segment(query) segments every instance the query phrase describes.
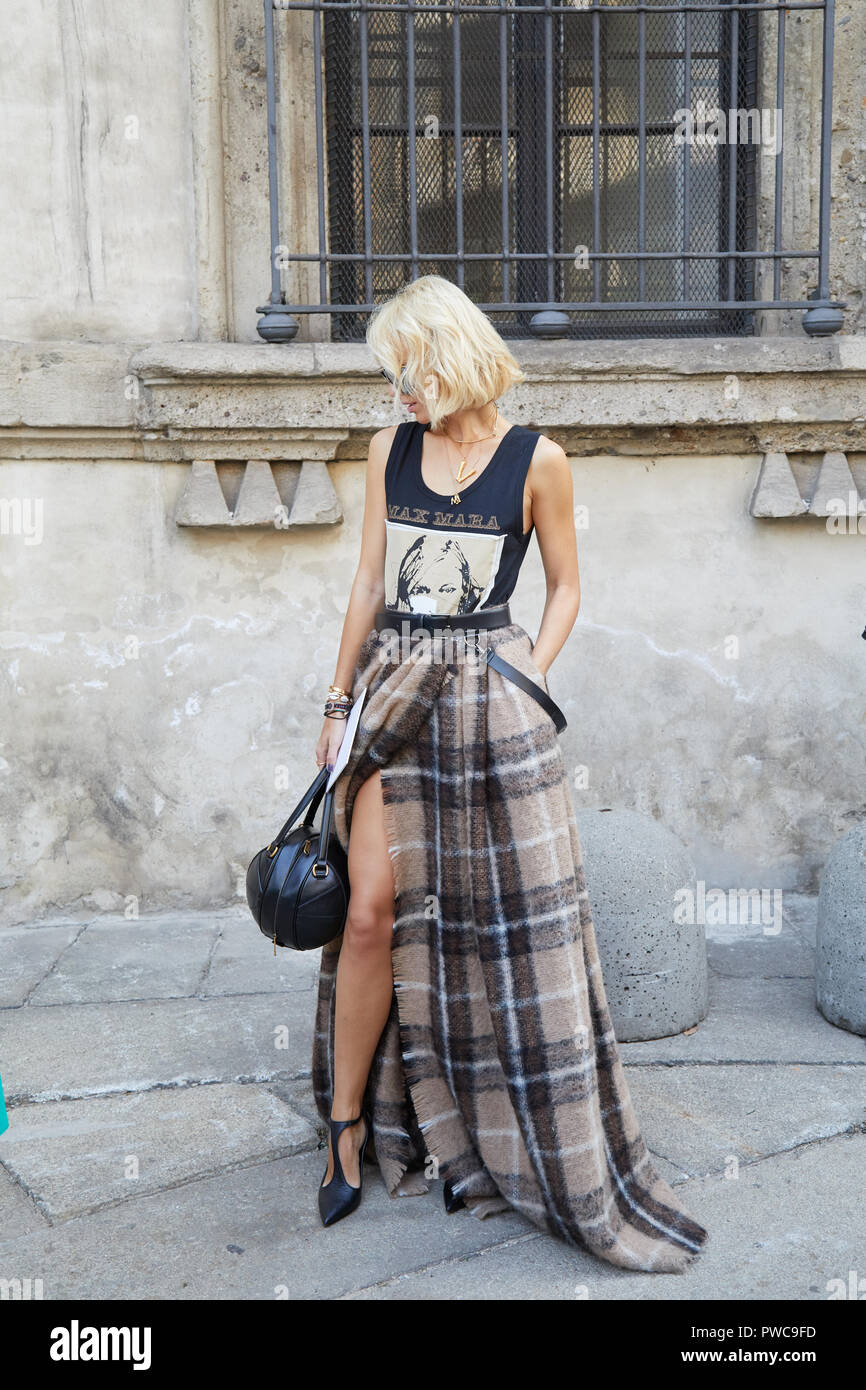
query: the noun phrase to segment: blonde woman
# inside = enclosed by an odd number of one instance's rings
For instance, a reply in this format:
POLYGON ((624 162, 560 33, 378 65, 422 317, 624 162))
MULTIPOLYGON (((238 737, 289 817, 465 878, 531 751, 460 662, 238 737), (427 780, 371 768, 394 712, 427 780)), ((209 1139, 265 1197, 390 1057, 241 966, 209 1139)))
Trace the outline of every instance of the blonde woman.
POLYGON ((408 419, 377 432, 370 442, 361 548, 316 758, 333 766, 353 701, 366 692, 355 737, 335 797, 335 831, 348 855, 351 896, 344 933, 322 952, 313 1069, 317 1106, 330 1132, 328 1163, 319 1191, 320 1218, 328 1227, 358 1207, 368 1143, 390 1196, 420 1193, 441 1177, 447 1211, 466 1206, 477 1217, 512 1208, 545 1230, 628 1269, 681 1270, 707 1238, 652 1166, 630 1101, 604 992, 569 786, 558 738, 562 718, 547 689, 546 674, 572 631, 580 599, 570 466, 562 448, 543 435, 503 417, 497 402, 523 375, 494 326, 457 287, 436 275, 416 279, 370 317, 367 340, 408 419), (511 618, 508 603, 533 531, 537 537, 546 578, 546 599, 535 644, 511 618))

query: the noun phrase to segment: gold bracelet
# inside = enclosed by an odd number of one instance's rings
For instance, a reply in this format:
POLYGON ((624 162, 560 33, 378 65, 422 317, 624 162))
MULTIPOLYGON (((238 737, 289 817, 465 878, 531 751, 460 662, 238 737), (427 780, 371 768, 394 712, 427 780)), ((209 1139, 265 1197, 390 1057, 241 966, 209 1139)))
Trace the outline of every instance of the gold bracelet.
POLYGON ((335 685, 331 685, 328 689, 327 699, 334 699, 351 698, 351 693, 335 685))

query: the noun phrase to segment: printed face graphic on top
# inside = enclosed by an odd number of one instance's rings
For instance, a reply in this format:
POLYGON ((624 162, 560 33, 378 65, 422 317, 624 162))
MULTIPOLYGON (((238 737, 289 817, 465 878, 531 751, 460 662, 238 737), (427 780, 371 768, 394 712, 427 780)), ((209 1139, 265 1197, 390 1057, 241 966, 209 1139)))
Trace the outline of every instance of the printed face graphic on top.
POLYGON ((388 522, 385 572, 386 606, 400 611, 431 614, 454 614, 472 611, 484 603, 492 588, 499 564, 504 539, 504 535, 474 535, 465 531, 427 530, 388 522))

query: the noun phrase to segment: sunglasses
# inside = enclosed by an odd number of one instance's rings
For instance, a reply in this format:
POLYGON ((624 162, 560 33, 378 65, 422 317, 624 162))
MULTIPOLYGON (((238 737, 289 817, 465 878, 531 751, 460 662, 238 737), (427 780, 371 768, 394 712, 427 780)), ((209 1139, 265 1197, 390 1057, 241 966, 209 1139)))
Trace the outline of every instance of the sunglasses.
POLYGON ((405 368, 401 368, 399 388, 397 380, 393 374, 386 369, 382 368, 381 373, 384 378, 402 394, 408 394, 405 388, 406 384, 405 368))

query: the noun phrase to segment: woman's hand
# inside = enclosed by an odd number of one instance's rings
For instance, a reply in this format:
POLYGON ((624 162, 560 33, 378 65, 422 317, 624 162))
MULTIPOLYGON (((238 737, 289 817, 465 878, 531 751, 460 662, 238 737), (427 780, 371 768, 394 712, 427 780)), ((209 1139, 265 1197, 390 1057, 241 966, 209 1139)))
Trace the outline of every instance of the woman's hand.
POLYGON ((315 753, 317 765, 321 768, 326 765, 332 770, 345 733, 346 720, 334 718, 325 717, 315 753))

